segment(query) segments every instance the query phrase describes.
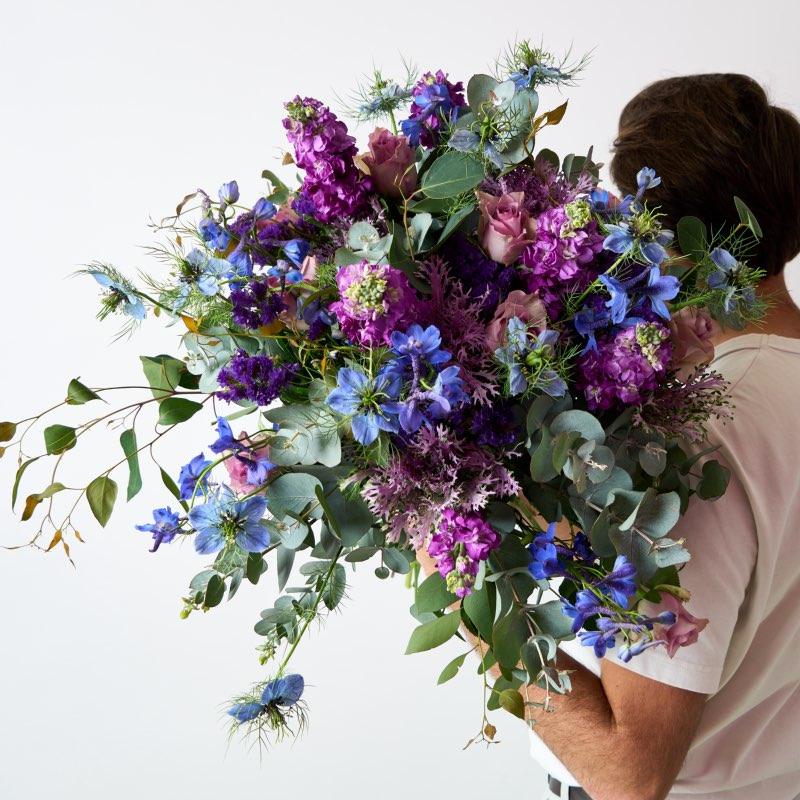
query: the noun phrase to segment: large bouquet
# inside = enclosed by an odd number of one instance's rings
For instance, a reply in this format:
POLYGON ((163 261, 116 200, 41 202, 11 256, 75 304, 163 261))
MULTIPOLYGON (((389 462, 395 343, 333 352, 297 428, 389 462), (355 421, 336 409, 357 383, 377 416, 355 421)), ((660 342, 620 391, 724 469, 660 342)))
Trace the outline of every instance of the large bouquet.
MULTIPOLYGON (((267 674, 229 708, 233 725, 279 736, 304 724, 303 678, 290 671, 291 658, 310 625, 338 606, 346 591, 348 568, 372 560, 379 580, 403 573, 415 593, 410 654, 461 636, 468 648, 442 670, 440 683, 456 675, 469 652, 477 652, 487 706, 525 716, 524 686, 534 683, 556 694, 569 691, 569 677, 555 666, 556 644, 576 635, 600 657, 611 647, 625 661, 652 647, 676 648, 694 641, 703 624, 686 613, 678 568, 690 558, 681 540, 669 536, 693 494, 711 500, 725 492, 728 472, 703 449, 708 419, 728 415, 724 380, 709 368, 712 318, 737 327, 761 313, 753 288, 761 274, 743 261, 761 230, 739 199, 741 226, 711 232, 695 217, 677 223, 679 253, 646 193, 662 179, 643 164, 635 196, 617 197, 598 187, 598 167, 591 158, 535 149, 535 137, 562 120, 567 103, 540 114, 538 88, 571 84, 580 68, 525 43, 513 46, 495 75, 475 74, 465 87, 438 70, 397 83, 377 73, 357 91, 356 119, 381 121, 361 154, 343 121, 318 100, 298 96, 286 104, 285 128, 301 184, 293 189, 265 170, 270 189, 250 206, 242 205, 235 180, 221 186, 216 197, 197 190, 160 224, 162 273, 135 283, 106 263, 85 269, 103 288, 100 316, 122 315, 130 328, 150 314, 181 326, 182 354, 141 357, 146 395, 79 425, 49 424, 43 430, 45 454, 29 453, 26 436, 45 414, 0 426, 0 438, 20 448, 14 501, 29 465, 46 455, 56 461, 49 484, 26 497, 22 518, 43 517, 31 545, 69 553, 74 511, 84 498, 100 525, 107 525, 118 494, 118 474, 127 468, 127 500, 142 488, 139 456, 185 421, 213 409, 216 428, 181 469, 158 467, 171 500, 137 528, 152 535, 152 550, 187 537, 208 565, 191 580, 182 613, 209 609, 259 580, 272 560, 282 594, 254 624, 267 674), (85 487, 69 488, 58 477, 70 450, 100 421, 120 425, 121 455, 85 487), (142 439, 148 407, 158 409, 155 434, 142 439), (429 577, 419 574, 423 552, 435 567, 429 577), (501 676, 488 685, 494 664, 501 676)), ((112 394, 73 379, 65 403, 91 404, 112 394)), ((480 737, 495 735, 485 716, 480 737)))

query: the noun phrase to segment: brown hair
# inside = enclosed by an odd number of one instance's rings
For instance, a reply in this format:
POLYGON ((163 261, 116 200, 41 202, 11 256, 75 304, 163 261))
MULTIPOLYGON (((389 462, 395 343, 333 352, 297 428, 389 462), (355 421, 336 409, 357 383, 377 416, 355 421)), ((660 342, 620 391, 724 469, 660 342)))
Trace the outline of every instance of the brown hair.
POLYGON ((677 220, 684 215, 698 216, 714 229, 739 222, 733 199, 735 194, 745 202, 761 225, 764 236, 750 262, 772 274, 780 273, 784 265, 800 252, 800 122, 787 110, 770 104, 764 89, 750 77, 737 74, 704 74, 662 80, 650 85, 630 100, 621 113, 610 172, 615 182, 625 193, 636 193, 635 175, 642 166, 653 167, 663 183, 646 194, 651 204, 666 214, 666 225, 674 230, 677 220))

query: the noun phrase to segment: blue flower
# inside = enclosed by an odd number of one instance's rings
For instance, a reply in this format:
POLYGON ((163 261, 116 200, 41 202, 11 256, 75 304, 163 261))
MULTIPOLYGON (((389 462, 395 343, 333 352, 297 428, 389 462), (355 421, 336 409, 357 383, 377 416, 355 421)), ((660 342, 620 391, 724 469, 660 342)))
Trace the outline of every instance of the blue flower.
POLYGON ((658 177, 654 169, 647 167, 643 167, 637 174, 636 178, 638 187, 636 199, 640 200, 646 191, 661 185, 661 178, 658 177))
POLYGON ((421 119, 418 118, 414 119, 406 119, 400 122, 401 131, 409 140, 411 147, 415 147, 419 146, 422 129, 422 124, 421 119))
POLYGON ((586 646, 590 646, 594 648, 594 652, 597 658, 602 658, 605 656, 607 649, 615 647, 615 639, 614 635, 599 630, 597 631, 582 631, 579 636, 582 645, 586 646))
POLYGON ((254 221, 266 220, 272 218, 277 212, 277 208, 274 203, 265 198, 259 198, 253 206, 251 211, 254 221))
POLYGON ((495 350, 495 357, 509 368, 509 393, 514 396, 524 393, 528 387, 541 390, 553 397, 562 397, 567 389, 567 384, 555 370, 547 366, 547 360, 552 357, 555 345, 559 337, 557 331, 547 330, 541 331, 531 343, 526 324, 517 317, 513 317, 507 322, 506 345, 495 350), (532 383, 525 375, 519 359, 526 354, 526 362, 532 367, 539 365, 532 373, 532 383))
POLYGON ((666 247, 672 242, 674 236, 671 231, 661 230, 656 233, 640 236, 633 230, 631 222, 624 220, 616 224, 605 224, 606 235, 603 244, 604 249, 623 255, 632 253, 637 247, 642 256, 649 264, 660 265, 667 257, 666 247))
POLYGON ((268 682, 264 687, 260 702, 235 703, 227 713, 241 723, 252 721, 265 712, 270 707, 290 708, 298 703, 304 691, 304 678, 298 674, 291 674, 268 682))
MULTIPOLYGON (((193 248, 187 255, 185 259, 188 274, 191 280, 196 283, 198 290, 205 296, 210 297, 216 295, 219 291, 219 278, 231 268, 229 262, 224 259, 209 256, 206 252, 198 248, 193 248)), ((188 286, 185 293, 188 295, 188 286)))
POLYGON ((416 390, 404 401, 397 404, 399 408, 399 423, 405 432, 414 433, 424 424, 431 426, 435 422, 447 417, 455 406, 459 405, 468 399, 463 389, 463 379, 459 376, 460 366, 452 365, 442 370, 437 376, 432 388, 428 390, 416 390))
POLYGON ((151 523, 135 526, 138 531, 151 532, 153 535, 154 545, 149 552, 155 552, 162 543, 170 543, 180 531, 179 515, 172 511, 170 507, 155 509, 153 512, 154 523, 151 523))
POLYGON ((558 557, 558 553, 554 540, 556 527, 556 523, 552 522, 548 526, 547 530, 537 535, 527 547, 532 559, 527 569, 536 580, 546 580, 557 575, 564 575, 563 566, 558 557))
POLYGON ((400 357, 396 360, 404 365, 409 365, 416 359, 423 359, 432 366, 437 366, 445 363, 450 360, 451 354, 447 351, 440 349, 441 341, 441 335, 437 326, 431 325, 424 329, 419 324, 412 324, 405 333, 394 331, 391 335, 392 352, 400 357))
POLYGON ((612 572, 600 581, 599 588, 616 603, 624 608, 627 608, 629 600, 636 592, 636 569, 624 555, 617 555, 612 572))
POLYGON ((306 241, 302 239, 293 239, 286 242, 283 247, 284 252, 291 262, 297 266, 301 266, 310 250, 310 244, 306 241))
POLYGON ((198 225, 198 231, 204 242, 214 249, 219 250, 224 250, 228 247, 231 238, 229 233, 210 217, 204 217, 198 225))
POLYGON ((222 486, 216 495, 209 496, 206 503, 193 507, 189 513, 189 521, 197 532, 194 543, 196 551, 201 554, 209 554, 217 552, 227 545, 235 543, 246 552, 261 552, 267 548, 270 542, 270 534, 261 521, 267 507, 267 499, 261 495, 239 500, 228 486, 222 486))
POLYGON ((740 262, 728 251, 722 248, 718 247, 711 250, 710 257, 716 268, 714 272, 709 275, 708 280, 708 286, 713 289, 726 288, 741 268, 740 262))
POLYGON ((275 266, 270 267, 267 272, 268 277, 274 278, 279 280, 283 283, 295 284, 303 280, 302 274, 295 265, 283 259, 279 259, 275 266))
POLYGON ((606 217, 615 214, 625 217, 631 213, 631 207, 635 200, 634 196, 628 194, 620 201, 605 189, 595 188, 589 193, 589 202, 593 211, 606 217))
POLYGON ((218 195, 221 203, 225 205, 236 203, 240 195, 237 181, 234 180, 221 185, 218 191, 218 195))
POLYGON ((640 297, 648 299, 653 312, 669 321, 671 315, 665 301, 675 299, 680 289, 680 281, 674 276, 661 274, 659 267, 653 265, 648 272, 646 285, 639 289, 640 297))
POLYGON ((611 323, 619 324, 625 319, 630 301, 628 295, 627 290, 628 286, 611 275, 605 274, 599 276, 599 280, 609 293, 610 298, 605 304, 610 312, 611 323))
POLYGON ((515 71, 510 74, 509 79, 513 81, 517 89, 529 88, 531 84, 537 81, 551 83, 556 83, 561 81, 568 80, 572 77, 569 73, 565 73, 558 67, 541 64, 534 64, 527 69, 515 71))
POLYGON ((583 353, 591 350, 598 351, 595 332, 600 329, 607 327, 611 321, 611 314, 605 310, 598 311, 590 306, 585 306, 582 310, 577 313, 573 319, 573 323, 577 333, 588 340, 582 352, 583 353))
POLYGON ((146 310, 141 300, 135 292, 121 283, 114 280, 104 273, 97 270, 89 270, 88 273, 103 287, 109 290, 121 300, 123 313, 138 320, 144 319, 146 315, 146 310))
POLYGON ((243 445, 234 438, 231 427, 226 418, 219 416, 217 419, 217 428, 218 438, 208 447, 211 451, 217 454, 227 451, 237 451, 243 448, 243 445))
POLYGON ((578 560, 590 563, 594 562, 596 557, 588 537, 583 531, 578 531, 573 538, 572 544, 572 548, 574 555, 578 560))
POLYGON ((326 402, 337 413, 350 417, 352 431, 355 439, 364 446, 369 445, 377 439, 381 430, 395 433, 399 430, 397 416, 400 410, 395 402, 399 393, 400 381, 398 376, 387 371, 380 372, 373 380, 363 372, 350 368, 344 367, 339 369, 337 377, 337 387, 328 395, 326 402))
POLYGON ((202 453, 195 457, 187 464, 182 467, 180 473, 178 482, 181 500, 189 500, 197 493, 205 494, 208 489, 208 475, 205 471, 213 463, 205 459, 202 453))
POLYGON ((247 246, 244 236, 239 242, 236 247, 227 257, 227 264, 229 269, 225 276, 230 280, 235 280, 237 278, 250 277, 253 273, 253 262, 247 246))
POLYGON ((606 611, 606 609, 594 593, 587 589, 582 589, 577 593, 574 605, 562 598, 562 609, 565 615, 573 619, 572 632, 577 633, 589 618, 595 615, 606 611))

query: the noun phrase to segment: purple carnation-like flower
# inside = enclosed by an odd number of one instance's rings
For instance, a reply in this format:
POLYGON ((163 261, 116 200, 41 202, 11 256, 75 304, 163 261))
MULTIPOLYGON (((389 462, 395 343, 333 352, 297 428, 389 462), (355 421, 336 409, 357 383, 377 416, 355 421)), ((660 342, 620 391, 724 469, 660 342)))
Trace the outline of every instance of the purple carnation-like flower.
POLYGON ((603 237, 595 221, 588 218, 588 204, 582 201, 575 202, 550 209, 537 216, 536 241, 527 247, 522 256, 522 262, 528 268, 527 287, 529 292, 537 291, 545 305, 549 318, 558 318, 564 306, 561 298, 564 291, 580 291, 587 287, 600 270, 594 262, 597 256, 603 249, 603 237))
POLYGON ((298 370, 298 364, 278 365, 267 355, 250 355, 241 349, 220 372, 218 376, 218 382, 222 388, 215 395, 228 402, 247 400, 254 402, 260 406, 267 406, 278 397, 280 393, 293 378, 298 370))
POLYGON ((440 70, 435 73, 429 72, 424 74, 412 91, 413 100, 409 118, 401 123, 402 133, 408 137, 412 147, 421 144, 426 147, 434 147, 438 142, 439 136, 443 127, 457 120, 462 108, 466 106, 463 83, 459 82, 454 84, 447 80, 447 74, 440 70))
POLYGON ((670 362, 672 353, 668 329, 659 322, 646 322, 625 328, 610 335, 598 337, 596 350, 587 350, 579 360, 577 386, 584 391, 588 406, 591 410, 608 409, 618 405, 641 405, 650 393, 656 389, 670 362))
POLYGON ((230 295, 233 321, 238 325, 245 328, 254 329, 267 325, 274 321, 280 313, 286 310, 287 306, 281 294, 270 287, 267 279, 259 279, 233 290, 230 295))
POLYGON ((392 331, 411 321, 416 302, 416 296, 404 273, 388 265, 377 265, 364 260, 358 263, 344 266, 337 271, 336 281, 341 299, 331 304, 330 309, 337 317, 342 331, 349 341, 366 346, 389 344, 392 331))
POLYGON ((486 520, 482 514, 462 512, 449 508, 443 511, 441 521, 436 532, 432 534, 426 548, 428 553, 435 561, 437 569, 447 583, 447 588, 457 596, 463 598, 471 593, 480 563, 488 558, 490 553, 500 544, 500 536, 486 520))
POLYGON ((354 161, 357 150, 354 138, 348 134, 346 125, 318 100, 297 97, 285 105, 288 115, 283 121, 290 142, 294 148, 296 164, 307 172, 301 189, 304 209, 312 209, 315 216, 322 222, 330 222, 336 218, 356 216, 364 207, 372 184, 356 167, 354 161))

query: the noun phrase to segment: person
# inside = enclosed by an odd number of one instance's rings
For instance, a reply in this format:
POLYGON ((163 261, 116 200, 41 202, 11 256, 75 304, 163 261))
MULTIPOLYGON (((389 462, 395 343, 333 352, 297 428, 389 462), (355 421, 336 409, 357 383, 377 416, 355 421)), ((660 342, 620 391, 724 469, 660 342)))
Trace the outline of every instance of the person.
MULTIPOLYGON (((735 411, 732 423, 711 425, 711 439, 720 449, 715 456, 729 467, 732 475, 727 493, 715 502, 692 501, 673 535, 686 538, 693 557, 681 573, 681 583, 691 594, 687 611, 709 621, 696 643, 669 656, 665 648, 653 648, 624 664, 610 652, 601 662, 576 640, 561 645, 559 667, 572 670, 572 693, 555 697, 553 714, 532 708, 532 751, 550 773, 550 797, 602 800, 658 800, 688 797, 711 800, 788 800, 800 797, 800 425, 796 416, 800 387, 800 314, 785 285, 782 269, 800 250, 800 124, 788 111, 770 104, 763 89, 746 75, 710 74, 664 79, 644 89, 623 108, 611 168, 612 177, 623 192, 635 192, 635 175, 641 166, 653 167, 664 182, 651 195, 672 231, 680 216, 695 215, 715 229, 739 222, 733 199, 740 196, 758 219, 765 235, 748 262, 767 271, 759 290, 770 304, 762 323, 737 331, 722 331, 716 339, 715 369, 728 378, 735 411)), ((529 686, 530 700, 542 700, 544 691, 529 686)))

